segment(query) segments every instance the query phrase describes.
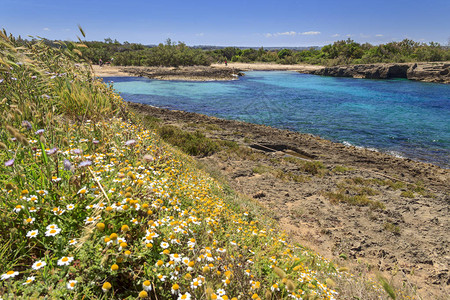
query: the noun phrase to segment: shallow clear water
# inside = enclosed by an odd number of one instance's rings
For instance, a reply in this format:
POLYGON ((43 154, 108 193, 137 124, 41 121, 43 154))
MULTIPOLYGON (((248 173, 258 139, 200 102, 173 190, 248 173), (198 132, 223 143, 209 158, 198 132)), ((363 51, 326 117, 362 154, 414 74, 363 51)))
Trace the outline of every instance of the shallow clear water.
POLYGON ((374 149, 396 155, 433 163, 446 168, 450 168, 450 85, 428 83, 405 80, 367 80, 348 78, 323 77, 292 72, 253 71, 234 81, 216 82, 157 81, 144 78, 122 77, 107 77, 104 81, 114 81, 114 87, 125 100, 209 115, 229 119, 234 119, 312 134, 331 140, 374 149))

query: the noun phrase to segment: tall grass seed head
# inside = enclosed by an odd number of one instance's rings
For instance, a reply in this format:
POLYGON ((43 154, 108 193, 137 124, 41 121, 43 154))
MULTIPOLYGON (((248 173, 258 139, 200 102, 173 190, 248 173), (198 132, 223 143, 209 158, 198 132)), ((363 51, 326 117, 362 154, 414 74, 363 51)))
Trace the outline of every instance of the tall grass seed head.
POLYGON ((281 278, 279 279, 282 279, 286 277, 286 273, 280 268, 275 266, 273 269, 273 272, 279 277, 281 278))

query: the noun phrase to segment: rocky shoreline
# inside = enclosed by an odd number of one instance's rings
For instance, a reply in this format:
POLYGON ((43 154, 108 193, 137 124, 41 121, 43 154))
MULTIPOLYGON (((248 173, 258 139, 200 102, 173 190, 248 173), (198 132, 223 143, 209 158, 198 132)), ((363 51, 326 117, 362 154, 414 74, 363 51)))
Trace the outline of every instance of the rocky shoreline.
POLYGON ((263 63, 230 63, 226 66, 222 64, 215 64, 208 66, 155 67, 131 66, 93 66, 94 72, 97 76, 103 77, 116 76, 127 76, 146 77, 151 79, 162 80, 203 81, 222 81, 235 80, 244 75, 246 71, 295 71, 300 73, 327 76, 378 79, 404 78, 412 80, 450 84, 450 62, 419 62, 417 63, 391 63, 373 64, 347 65, 330 67, 307 65, 286 65, 263 63))
POLYGON ((158 80, 172 80, 195 81, 223 81, 234 80, 243 75, 245 71, 295 71, 305 73, 323 68, 322 66, 304 65, 284 65, 268 63, 230 63, 226 66, 223 64, 213 64, 210 66, 192 66, 170 67, 155 67, 133 66, 101 66, 96 65, 92 66, 95 74, 100 77, 127 76, 145 77, 158 80))
POLYGON ((325 67, 321 69, 305 72, 310 74, 326 76, 341 77, 363 78, 370 79, 380 79, 403 78, 414 80, 428 82, 443 83, 450 84, 450 62, 420 62, 416 63, 393 63, 371 64, 348 65, 329 67, 325 67))
POLYGON ((313 249, 329 259, 338 260, 340 265, 368 265, 371 270, 380 271, 389 276, 395 273, 399 284, 409 284, 415 286, 423 299, 445 299, 450 292, 450 242, 448 233, 450 229, 449 198, 450 171, 430 164, 399 158, 382 153, 336 143, 307 134, 277 129, 266 126, 230 120, 226 120, 199 114, 165 109, 134 103, 127 103, 132 109, 162 126, 175 126, 189 132, 199 131, 209 138, 238 143, 239 148, 231 151, 224 150, 206 157, 197 157, 198 161, 215 174, 220 174, 233 189, 253 199, 268 211, 293 240, 313 249), (329 196, 337 195, 343 199, 353 199, 357 194, 370 203, 379 203, 379 208, 364 204, 355 204, 342 200, 334 200, 329 196), (319 171, 305 169, 305 166, 322 166, 319 171))
POLYGON ((238 68, 229 67, 231 68, 207 66, 183 66, 181 67, 120 67, 120 72, 125 72, 133 76, 144 77, 160 80, 177 80, 200 81, 224 81, 236 79, 240 76, 244 75, 238 68))

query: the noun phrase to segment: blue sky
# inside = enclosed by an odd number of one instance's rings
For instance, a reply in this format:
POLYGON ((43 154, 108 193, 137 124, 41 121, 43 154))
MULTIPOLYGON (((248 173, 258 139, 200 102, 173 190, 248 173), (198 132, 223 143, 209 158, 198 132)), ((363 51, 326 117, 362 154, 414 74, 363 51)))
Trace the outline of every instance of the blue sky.
POLYGON ((125 1, 81 0, 77 1, 59 0, 0 0, 0 26, 15 35, 26 35, 40 36, 52 39, 76 40, 79 33, 77 25, 81 24, 87 35, 86 40, 103 40, 108 37, 119 40, 147 44, 157 44, 169 38, 192 45, 281 46, 300 46, 325 45, 337 40, 351 38, 358 42, 368 42, 375 44, 397 41, 407 38, 424 42, 435 41, 446 45, 450 36, 450 0, 425 1, 411 0, 372 1, 342 0, 301 1, 283 0, 238 1, 190 0, 141 1, 131 0, 125 1))

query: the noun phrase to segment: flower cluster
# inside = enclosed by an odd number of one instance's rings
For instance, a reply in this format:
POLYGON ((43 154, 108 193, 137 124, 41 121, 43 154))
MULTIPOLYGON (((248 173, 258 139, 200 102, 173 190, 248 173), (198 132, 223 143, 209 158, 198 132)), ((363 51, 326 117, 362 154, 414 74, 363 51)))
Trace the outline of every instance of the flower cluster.
MULTIPOLYGON (((291 245, 284 234, 277 232, 271 221, 253 212, 243 204, 235 202, 235 197, 207 174, 195 168, 190 158, 163 143, 154 132, 142 127, 131 111, 126 114, 127 120, 116 117, 124 108, 124 102, 113 90, 97 80, 93 80, 91 74, 66 59, 66 55, 46 55, 60 50, 46 48, 46 53, 33 58, 47 60, 39 67, 47 72, 38 72, 26 63, 12 66, 0 88, 7 98, 0 106, 9 110, 0 116, 3 124, 13 124, 7 128, 0 128, 0 170, 3 180, 0 192, 1 218, 0 231, 9 233, 0 237, 0 243, 13 250, 2 251, 1 282, 19 298, 34 297, 33 291, 47 291, 50 298, 71 298, 76 293, 102 298, 121 297, 196 299, 220 299, 303 298, 334 299, 337 293, 326 284, 328 277, 341 276, 327 260, 298 246, 291 245), (18 102, 16 95, 24 95, 23 91, 35 94, 18 102), (89 115, 95 116, 91 121, 85 118, 89 115)), ((77 45, 73 45, 60 51, 72 51, 77 45)), ((37 44, 31 53, 38 51, 43 45, 37 44)))

